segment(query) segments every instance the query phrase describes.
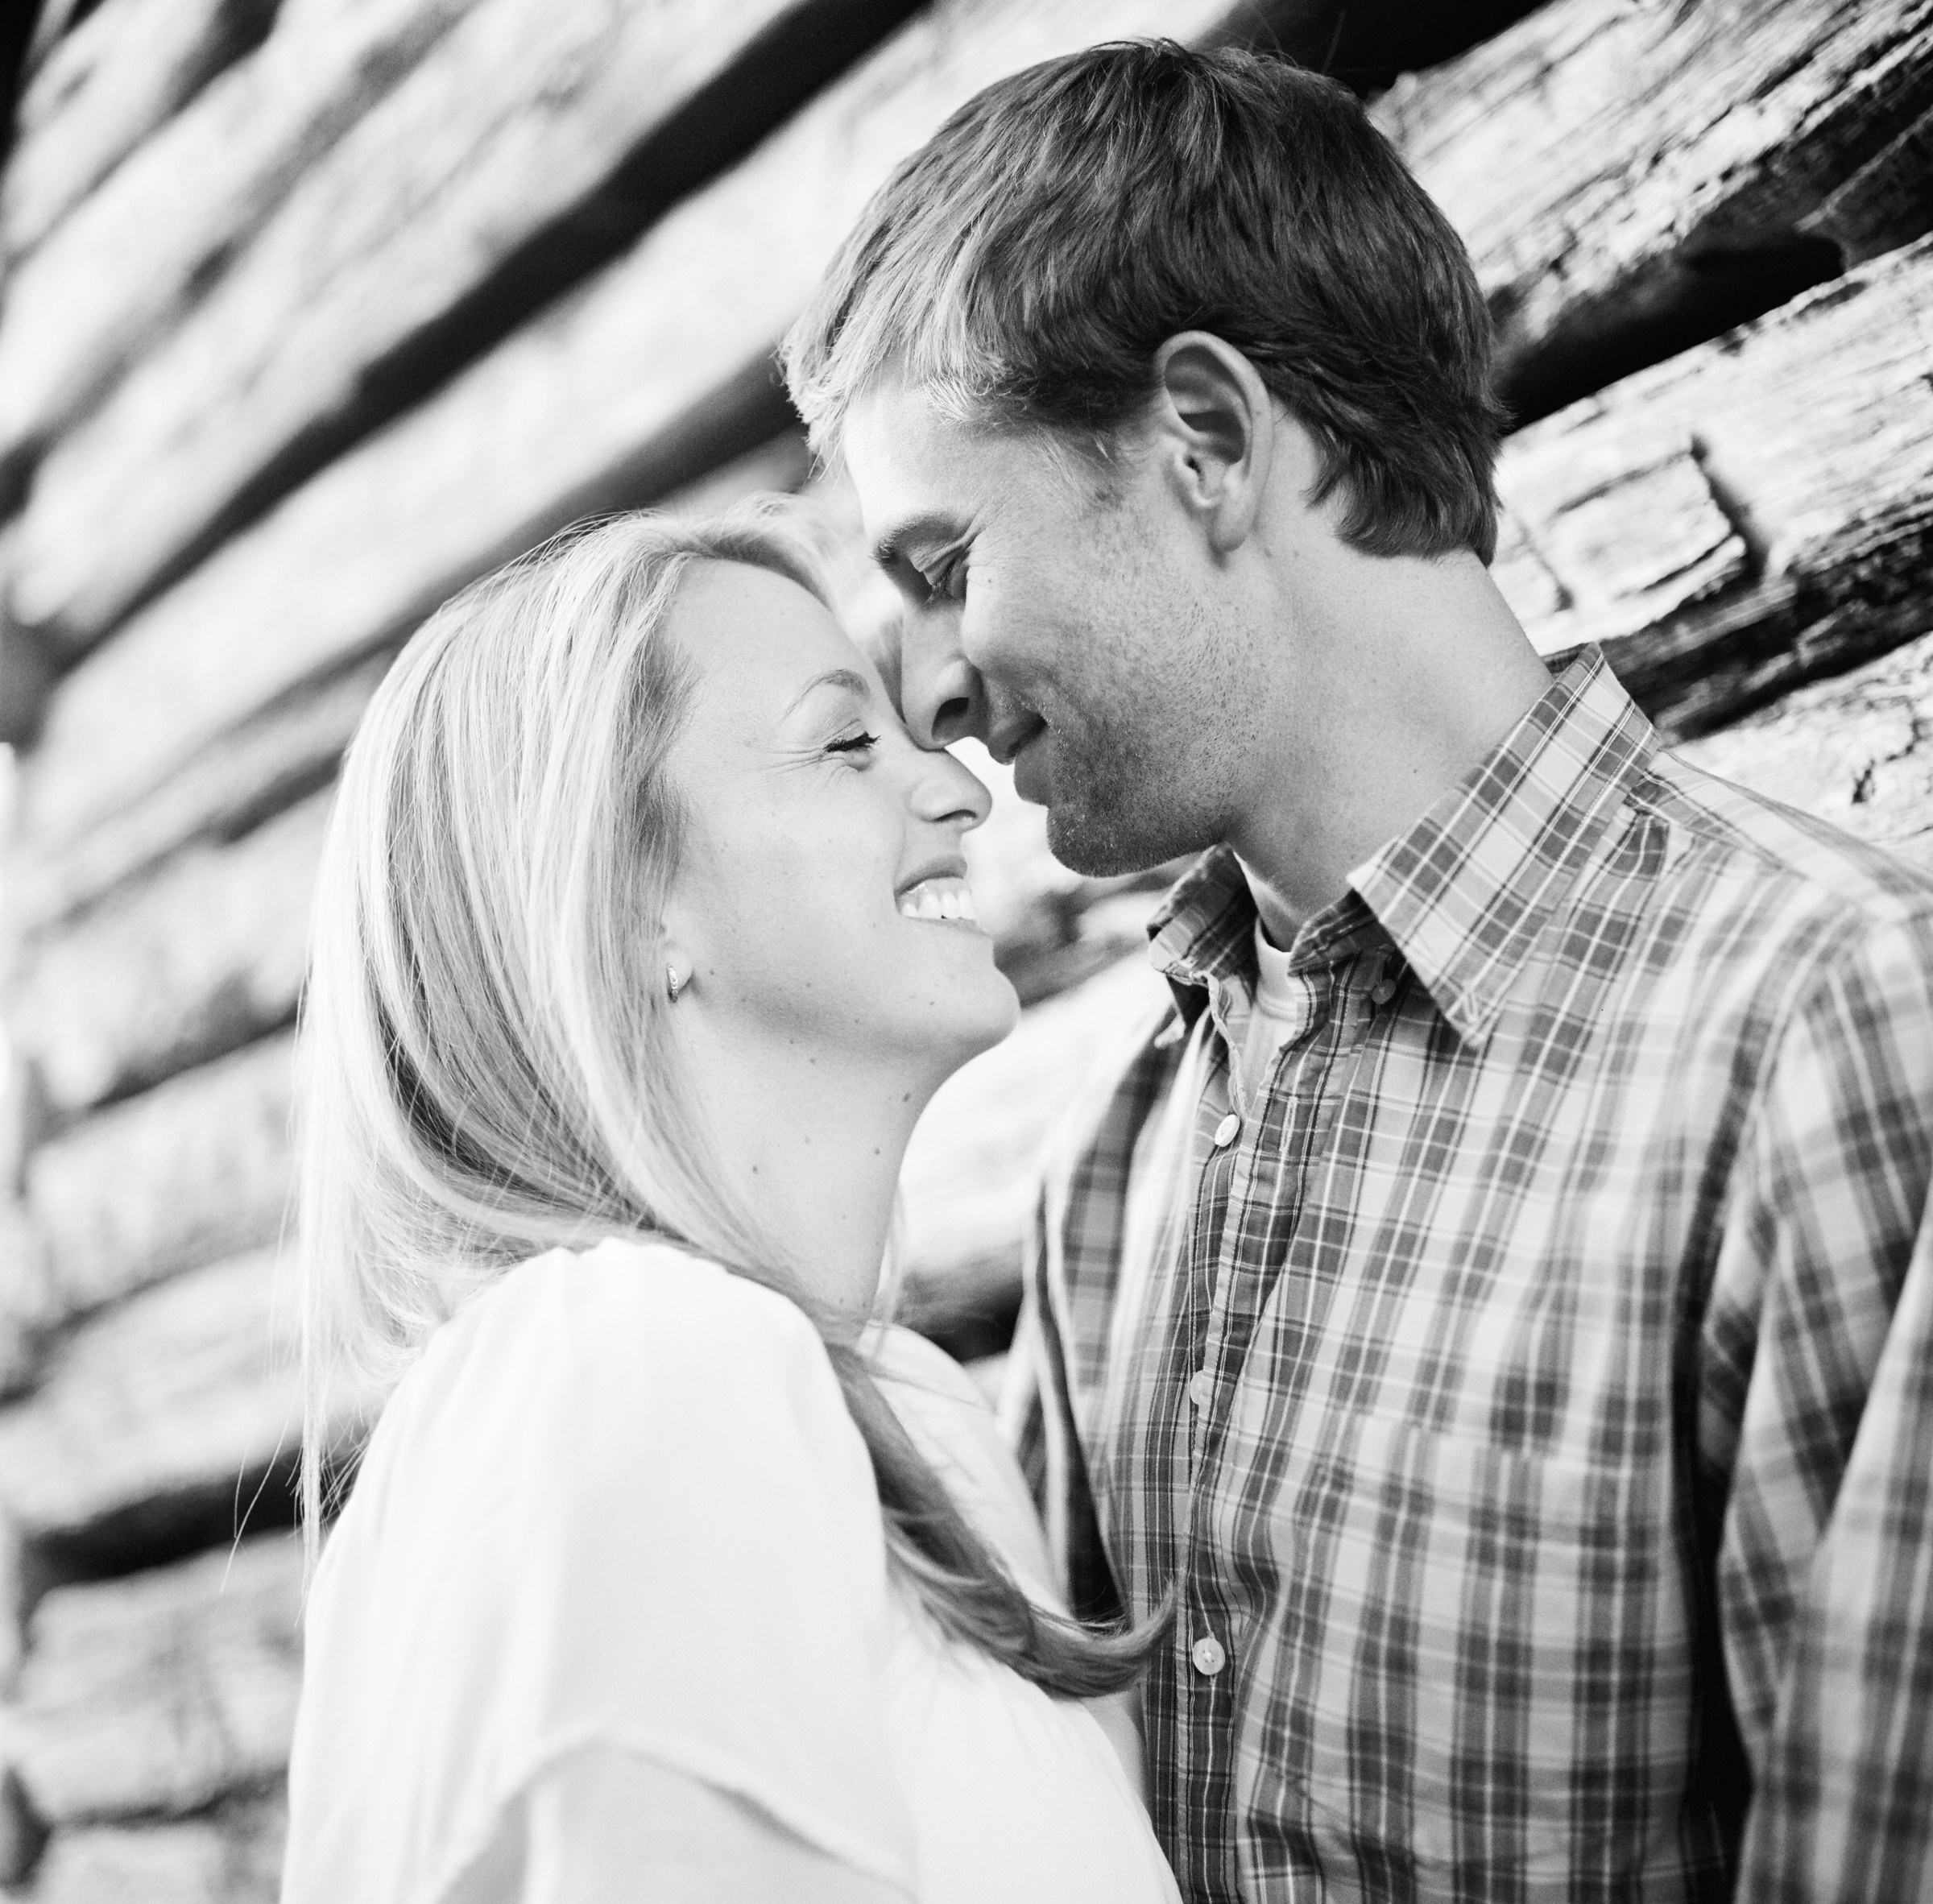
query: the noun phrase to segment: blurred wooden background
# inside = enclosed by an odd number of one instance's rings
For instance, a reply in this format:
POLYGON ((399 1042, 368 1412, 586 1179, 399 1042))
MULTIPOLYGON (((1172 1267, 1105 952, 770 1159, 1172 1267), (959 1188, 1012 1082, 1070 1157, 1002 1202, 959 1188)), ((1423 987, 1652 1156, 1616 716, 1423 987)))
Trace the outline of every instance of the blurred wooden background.
MULTIPOLYGON (((1518 429, 1505 449, 1500 581, 1545 650, 1597 640, 1668 735, 1703 764, 1933 862, 1933 0, 46 0, 0 35, 0 64, 21 74, 14 140, 0 188, 0 738, 13 743, 4 884, 8 1043, 0 1129, 0 1881, 46 1904, 200 1904, 274 1896, 281 1774, 299 1666, 288 1479, 296 1443, 288 1304, 275 1252, 288 1186, 288 1063, 313 864, 336 757, 389 656, 452 588, 586 511, 801 487, 848 528, 850 499, 809 470, 769 354, 838 236, 891 165, 987 81, 1083 43, 1150 32, 1277 45, 1356 85, 1469 242, 1492 304, 1518 429)), ((1030 1008, 1016 1037, 950 1086, 922 1128, 908 1177, 913 1314, 964 1354, 997 1351, 1010 1325, 1037 1149, 1059 1104, 1157 995, 1136 950, 1152 887, 1076 880, 1045 855, 1037 817, 1006 794, 975 849, 983 913, 1030 1008)))

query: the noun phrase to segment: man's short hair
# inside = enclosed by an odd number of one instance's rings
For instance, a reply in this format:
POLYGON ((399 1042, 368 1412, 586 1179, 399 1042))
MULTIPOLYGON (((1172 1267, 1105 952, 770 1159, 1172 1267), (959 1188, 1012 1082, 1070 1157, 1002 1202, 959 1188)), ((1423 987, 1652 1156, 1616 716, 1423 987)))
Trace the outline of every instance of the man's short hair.
POLYGON ((1159 41, 1108 43, 1029 68, 989 86, 969 101, 877 192, 784 346, 788 383, 822 452, 831 453, 849 406, 889 370, 963 422, 1058 433, 1100 452, 1155 396, 1154 354, 1177 332, 1205 329, 1239 350, 1315 441, 1322 462, 1313 502, 1340 495, 1342 538, 1368 554, 1434 556, 1470 548, 1487 562, 1495 551, 1496 510, 1492 474, 1505 414, 1492 389, 1490 321, 1463 244, 1349 92, 1277 58, 1159 41))

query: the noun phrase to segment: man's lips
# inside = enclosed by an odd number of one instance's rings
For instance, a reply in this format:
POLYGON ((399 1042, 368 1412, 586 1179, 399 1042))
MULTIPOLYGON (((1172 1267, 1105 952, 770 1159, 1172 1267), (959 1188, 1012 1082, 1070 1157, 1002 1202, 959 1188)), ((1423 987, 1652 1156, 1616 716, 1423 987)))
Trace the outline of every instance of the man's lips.
POLYGON ((1023 710, 1017 718, 1004 722, 987 738, 987 748, 991 757, 1000 765, 1014 764, 1021 751, 1046 730, 1046 724, 1041 716, 1023 710))
POLYGON ((1014 789, 1024 801, 1039 805, 1049 805, 1051 799, 1051 766, 1048 747, 1049 733, 1045 723, 1039 724, 1023 739, 1012 755, 1014 789))

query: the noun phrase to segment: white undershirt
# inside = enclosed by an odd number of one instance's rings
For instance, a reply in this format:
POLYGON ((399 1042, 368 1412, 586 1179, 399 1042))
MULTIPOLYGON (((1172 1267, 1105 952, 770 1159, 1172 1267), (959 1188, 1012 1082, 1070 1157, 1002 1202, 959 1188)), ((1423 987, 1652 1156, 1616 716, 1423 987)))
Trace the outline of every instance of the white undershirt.
POLYGON ((1274 1057, 1284 1042, 1301 1034, 1306 1025, 1308 1011, 1306 987, 1289 975, 1290 954, 1275 947, 1265 936, 1259 920, 1253 929, 1258 977, 1252 1008, 1236 1066, 1239 1095, 1244 1113, 1252 1111, 1274 1057))

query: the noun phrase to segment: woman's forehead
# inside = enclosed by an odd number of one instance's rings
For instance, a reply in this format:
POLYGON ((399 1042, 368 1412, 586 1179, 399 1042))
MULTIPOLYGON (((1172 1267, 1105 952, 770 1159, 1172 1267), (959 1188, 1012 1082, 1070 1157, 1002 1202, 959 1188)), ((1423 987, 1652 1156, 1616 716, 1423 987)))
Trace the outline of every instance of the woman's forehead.
POLYGON ((872 685, 871 666, 826 606, 804 586, 782 575, 743 564, 713 561, 693 565, 681 586, 670 619, 670 631, 699 665, 704 679, 696 713, 734 711, 738 718, 776 723, 815 697, 814 685, 843 676, 872 685))

